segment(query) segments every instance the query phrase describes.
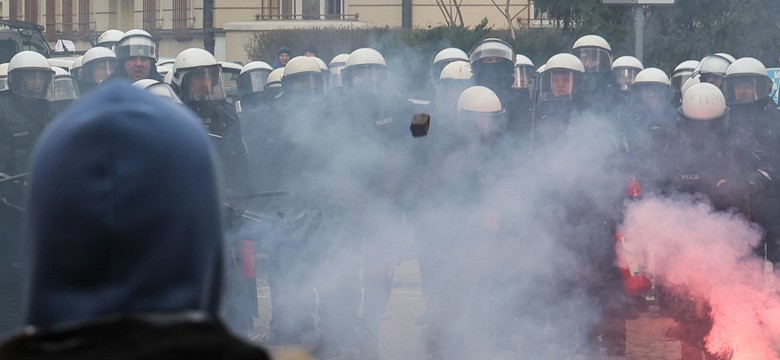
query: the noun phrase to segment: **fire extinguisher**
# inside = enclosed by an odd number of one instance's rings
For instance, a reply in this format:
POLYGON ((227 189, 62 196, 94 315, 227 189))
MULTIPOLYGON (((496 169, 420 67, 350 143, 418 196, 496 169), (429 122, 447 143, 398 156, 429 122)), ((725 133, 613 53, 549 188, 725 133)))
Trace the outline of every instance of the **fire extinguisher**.
MULTIPOLYGON (((645 256, 626 233, 622 231, 617 231, 614 235, 617 267, 618 266, 626 293, 632 296, 637 296, 642 295, 649 291, 652 286, 652 282, 645 272, 645 256)), ((629 199, 638 199, 642 192, 641 185, 634 175, 633 176, 628 179, 626 186, 626 191, 629 199)))

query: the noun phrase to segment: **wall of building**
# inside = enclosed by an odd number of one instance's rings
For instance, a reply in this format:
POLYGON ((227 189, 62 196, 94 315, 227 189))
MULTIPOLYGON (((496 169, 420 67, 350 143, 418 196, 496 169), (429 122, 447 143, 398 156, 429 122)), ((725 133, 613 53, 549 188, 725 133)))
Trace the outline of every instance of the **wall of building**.
MULTIPOLYGON (((214 0, 215 55, 219 60, 247 61, 244 45, 251 33, 258 31, 271 31, 292 28, 323 26, 401 26, 401 0, 346 0, 342 13, 358 15, 358 21, 304 20, 267 20, 255 21, 255 15, 260 13, 261 0, 214 0)), ((144 28, 144 0, 89 0, 91 39, 80 37, 77 31, 78 25, 74 24, 74 34, 67 39, 75 41, 77 51, 86 51, 102 32, 108 29, 118 29, 126 31, 132 28, 144 28)), ((173 39, 173 0, 157 0, 155 17, 158 30, 152 32, 160 40, 160 56, 173 57, 183 49, 203 46, 203 0, 188 0, 187 23, 189 39, 173 39)), ((474 26, 484 18, 488 18, 489 25, 495 28, 506 28, 506 21, 490 0, 464 0, 460 8, 466 26, 474 26)), ((412 21, 414 27, 423 28, 445 25, 445 20, 435 0, 413 0, 412 21)), ((37 24, 46 24, 46 0, 15 0, 19 19, 24 19, 25 1, 34 1, 38 3, 37 24)), ((62 38, 63 0, 55 0, 55 27, 62 38)), ((9 18, 10 0, 0 0, 0 15, 4 18, 9 18)), ((524 9, 528 0, 512 0, 518 4, 509 7, 512 14, 524 9)), ((82 0, 72 0, 73 23, 78 22, 78 7, 82 0)), ((290 0, 292 8, 300 14, 304 0, 290 0)), ((324 14, 325 0, 319 0, 320 13, 324 14)), ((533 13, 528 9, 519 16, 525 19, 533 13)))

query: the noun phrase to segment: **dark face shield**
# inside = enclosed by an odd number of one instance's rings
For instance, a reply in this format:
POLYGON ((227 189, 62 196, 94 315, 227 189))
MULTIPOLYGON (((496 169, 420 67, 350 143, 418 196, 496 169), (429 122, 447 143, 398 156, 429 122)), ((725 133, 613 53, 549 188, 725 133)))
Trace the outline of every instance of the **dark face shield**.
POLYGON ((669 86, 661 83, 634 83, 631 88, 631 94, 632 104, 637 108, 653 110, 657 110, 669 106, 670 98, 671 94, 669 86))
POLYGON ((302 73, 285 76, 282 80, 282 90, 285 96, 297 97, 314 99, 315 98, 320 98, 324 96, 324 84, 322 78, 322 73, 302 73))
POLYGON ((182 101, 201 101, 224 100, 226 97, 221 74, 220 66, 212 66, 212 67, 189 69, 180 70, 185 72, 182 78, 182 84, 180 89, 182 101))
POLYGON ((255 93, 263 92, 269 75, 270 71, 266 69, 256 69, 240 74, 236 81, 240 98, 251 95, 255 93))
POLYGON ((45 99, 49 100, 53 98, 53 89, 52 85, 54 77, 54 73, 49 69, 18 69, 9 73, 9 87, 12 92, 20 96, 39 99, 45 99))
POLYGON ((585 47, 576 49, 571 52, 580 59, 585 69, 585 72, 596 72, 601 73, 611 71, 612 56, 607 50, 594 47, 585 47))
POLYGON ((719 74, 713 73, 706 73, 702 72, 701 74, 700 72, 700 81, 703 83, 709 83, 719 87, 721 86, 723 80, 723 76, 719 74))
POLYGON ((752 103, 765 98, 770 94, 772 87, 772 82, 768 77, 753 75, 738 75, 726 77, 723 81, 723 88, 727 104, 745 104, 752 103))
POLYGON ((631 90, 631 86, 634 82, 636 76, 640 70, 635 68, 617 68, 612 70, 616 77, 616 81, 617 89, 622 92, 627 92, 631 90))
POLYGON ((341 71, 345 85, 354 91, 361 92, 366 92, 372 94, 379 94, 387 88, 387 84, 389 80, 389 71, 385 66, 379 65, 358 65, 345 68, 341 71))
POLYGON ((693 72, 692 70, 682 71, 676 72, 672 74, 671 81, 672 91, 678 93, 682 91, 682 87, 687 80, 690 79, 693 72))
POLYGON ((109 76, 110 76, 114 69, 115 59, 111 58, 107 58, 103 59, 99 59, 91 61, 83 65, 81 75, 81 79, 83 83, 90 83, 99 84, 109 76))
POLYGON ((54 93, 52 101, 71 100, 79 99, 78 98, 80 94, 77 84, 70 76, 59 76, 55 77, 54 84, 54 93))

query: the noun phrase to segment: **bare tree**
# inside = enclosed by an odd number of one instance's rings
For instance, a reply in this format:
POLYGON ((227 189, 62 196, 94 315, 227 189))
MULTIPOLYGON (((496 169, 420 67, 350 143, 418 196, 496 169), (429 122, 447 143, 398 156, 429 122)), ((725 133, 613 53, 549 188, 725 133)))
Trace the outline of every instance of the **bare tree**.
POLYGON ((524 6, 512 16, 510 16, 510 4, 512 0, 506 0, 504 7, 503 9, 497 4, 495 0, 490 0, 493 4, 505 18, 509 28, 511 36, 513 40, 516 38, 514 25, 513 20, 524 11, 525 11, 533 4, 533 0, 529 0, 527 4, 524 6))
POLYGON ((447 26, 464 26, 464 22, 462 14, 460 8, 463 0, 435 0, 446 22, 447 26))

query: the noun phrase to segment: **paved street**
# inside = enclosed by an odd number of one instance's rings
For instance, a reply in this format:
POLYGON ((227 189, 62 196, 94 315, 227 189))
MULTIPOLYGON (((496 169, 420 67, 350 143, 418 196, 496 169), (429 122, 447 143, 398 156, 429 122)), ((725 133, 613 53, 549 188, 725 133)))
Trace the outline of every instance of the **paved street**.
MULTIPOLYGON (((422 330, 418 320, 424 311, 425 303, 421 293, 419 268, 415 260, 403 262, 395 271, 394 286, 381 330, 380 349, 382 360, 422 360, 431 359, 426 354, 422 340, 422 330)), ((625 357, 610 357, 609 360, 676 360, 680 358, 679 342, 666 339, 663 334, 673 322, 671 319, 655 317, 649 313, 642 313, 637 319, 629 320, 627 325, 628 329, 627 352, 625 357)), ((261 334, 267 331, 268 322, 270 318, 270 294, 266 283, 262 279, 259 293, 261 304, 261 318, 256 323, 261 334)))

